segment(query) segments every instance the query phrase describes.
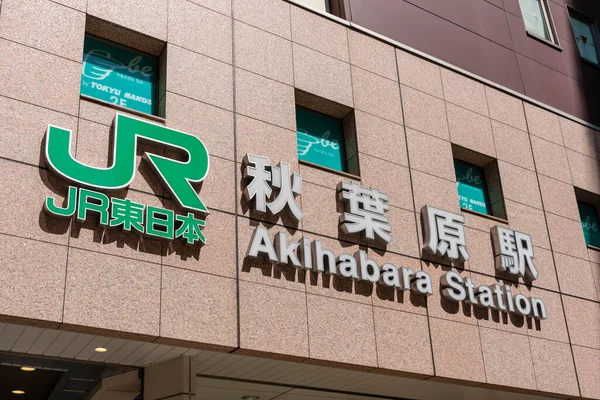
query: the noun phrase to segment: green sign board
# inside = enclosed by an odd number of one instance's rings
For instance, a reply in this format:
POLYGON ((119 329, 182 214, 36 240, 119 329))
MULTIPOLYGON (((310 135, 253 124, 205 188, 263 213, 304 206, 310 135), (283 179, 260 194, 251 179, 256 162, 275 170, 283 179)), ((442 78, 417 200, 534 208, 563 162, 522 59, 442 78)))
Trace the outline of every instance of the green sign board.
POLYGON ((491 215, 491 207, 490 207, 484 171, 481 167, 455 159, 454 162, 457 184, 457 189, 461 208, 470 210, 484 214, 491 215))
POLYGON ((81 83, 81 94, 128 108, 150 114, 156 114, 157 83, 158 79, 158 62, 156 58, 139 54, 86 36, 84 43, 84 50, 81 83))
POLYGON ((578 200, 578 205, 581 222, 586 244, 592 246, 600 248, 600 220, 599 222, 597 211, 595 206, 591 204, 579 201, 578 200))
POLYGON ((298 155, 299 159, 332 169, 340 171, 346 171, 346 158, 344 148, 344 140, 342 122, 338 119, 331 117, 312 111, 298 107, 296 108, 297 130, 297 139, 298 155))
POLYGON ((51 125, 48 126, 45 143, 45 157, 49 168, 58 175, 75 184, 87 187, 70 186, 66 206, 62 206, 54 199, 48 196, 44 206, 47 212, 55 216, 69 218, 75 216, 80 221, 84 221, 91 212, 100 215, 100 224, 104 226, 119 226, 128 231, 135 230, 150 236, 169 239, 180 238, 191 245, 199 241, 205 243, 205 238, 200 229, 205 226, 205 221, 194 218, 194 213, 209 214, 208 210, 192 185, 203 181, 208 174, 210 166, 209 153, 203 142, 195 136, 117 113, 114 126, 112 165, 106 168, 90 166, 75 159, 71 153, 73 135, 70 130, 51 125), (127 199, 119 199, 87 188, 111 191, 127 188, 134 178, 136 170, 136 156, 140 139, 154 144, 153 145, 180 151, 187 155, 187 161, 183 162, 148 152, 144 153, 144 157, 152 166, 180 208, 186 211, 188 215, 176 215, 174 211, 143 205, 127 199))

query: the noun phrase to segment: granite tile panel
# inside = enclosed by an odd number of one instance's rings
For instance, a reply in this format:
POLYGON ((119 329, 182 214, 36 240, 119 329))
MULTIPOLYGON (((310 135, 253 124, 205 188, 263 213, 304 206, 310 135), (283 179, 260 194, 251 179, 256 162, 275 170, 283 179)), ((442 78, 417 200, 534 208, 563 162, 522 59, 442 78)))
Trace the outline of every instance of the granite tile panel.
POLYGON ((397 70, 395 56, 393 47, 383 42, 351 29, 348 33, 349 49, 350 63, 357 66, 392 80, 398 81, 397 70))
POLYGON ((232 25, 231 18, 187 0, 168 0, 168 39, 170 43, 221 61, 232 64, 232 25))
POLYGON ((536 390, 537 388, 531 351, 528 337, 523 335, 492 329, 479 327, 481 338, 487 383, 498 385, 524 389, 536 390))
POLYGON ((456 177, 454 169, 454 164, 451 143, 411 129, 406 130, 411 168, 423 172, 451 181, 455 181, 456 177))
POLYGON ((599 132, 595 130, 560 116, 559 120, 565 147, 575 151, 597 159, 600 157, 600 152, 598 146, 598 140, 600 136, 599 132))
POLYGON ((553 251, 564 254, 583 259, 587 259, 587 251, 582 229, 581 226, 581 222, 546 213, 547 224, 553 251))
POLYGON ((64 323, 145 335, 159 336, 161 269, 160 265, 71 248, 69 252, 64 308, 64 323))
POLYGON ((166 96, 166 124, 169 128, 179 130, 193 135, 199 138, 206 146, 210 154, 230 160, 233 160, 233 149, 234 145, 233 128, 233 112, 172 93, 166 96))
POLYGON ((350 64, 294 43, 293 48, 294 79, 296 89, 304 91, 349 107, 353 107, 352 81, 350 71, 350 64))
POLYGON ((411 172, 415 206, 416 211, 420 211, 424 205, 428 205, 455 213, 460 213, 460 208, 457 191, 456 182, 436 177, 413 169, 411 172))
POLYGON ((521 131, 496 121, 492 119, 492 129, 497 156, 498 160, 502 160, 533 171, 535 168, 531 146, 527 132, 521 131))
POLYGON ((562 298, 564 306, 564 310, 569 330, 570 339, 572 344, 600 350, 600 303, 590 301, 573 297, 563 294, 562 298))
POLYGON ((80 88, 81 63, 69 60, 13 42, 0 39, 0 57, 3 61, 3 67, 0 71, 0 94, 18 100, 72 115, 77 115, 79 102, 80 88))
POLYGON ((597 399, 600 398, 600 381, 597 376, 600 376, 600 350, 596 350, 585 347, 577 346, 572 346, 573 356, 575 360, 577 375, 582 397, 597 399))
POLYGON ((140 2, 136 0, 88 0, 86 12, 90 15, 94 16, 120 26, 125 27, 137 32, 165 41, 167 40, 168 25, 167 21, 168 9, 168 0, 149 0, 144 2, 140 2))
POLYGON ((289 3, 283 2, 279 0, 235 0, 233 7, 233 15, 235 19, 246 23, 288 39, 291 39, 291 24, 290 7, 289 3))
POLYGON ((486 382, 486 376, 483 359, 479 331, 478 326, 429 317, 433 353, 436 372, 436 376, 446 378, 463 380, 467 380, 473 382, 486 382), (461 341, 456 339, 461 337, 461 341), (462 360, 458 364, 457 360, 462 360))
POLYGON ((550 243, 548 233, 548 231, 544 222, 544 214, 542 210, 537 209, 518 203, 506 199, 505 204, 510 228, 522 232, 529 234, 531 236, 533 245, 548 249, 550 248, 550 243))
POLYGON ((77 132, 77 118, 34 105, 0 96, 0 108, 2 112, 0 119, 0 157, 35 165, 46 166, 43 154, 44 150, 43 143, 49 124, 77 132))
POLYGON ((347 32, 347 28, 338 23, 325 18, 319 15, 295 6, 291 6, 292 41, 333 57, 345 62, 349 62, 349 49, 347 32))
POLYGON ((522 131, 527 131, 527 124, 524 111, 523 102, 518 98, 502 92, 496 89, 486 86, 485 91, 491 118, 502 123, 518 129, 522 131))
POLYGON ((563 145, 563 138, 559 121, 559 117, 555 114, 528 103, 524 103, 525 112, 526 114, 528 127, 531 134, 552 142, 556 144, 563 145))
POLYGON ((502 183, 502 192, 505 198, 511 200, 542 210, 542 204, 537 175, 531 171, 499 160, 498 165, 500 175, 500 179, 502 183))
POLYGON ((387 204, 407 210, 413 211, 413 198, 409 189, 411 184, 409 169, 400 165, 363 154, 361 157, 361 185, 364 187, 369 187, 379 191, 387 195, 389 199, 387 204))
MULTIPOLYGON (((236 116, 237 130, 237 162, 241 163, 244 157, 248 154, 267 156, 272 164, 276 165, 282 162, 289 162, 293 167, 291 169, 298 173, 297 166, 298 159, 297 148, 296 130, 289 130, 251 118, 239 114, 236 116)), ((306 177, 303 174, 303 180, 306 181, 306 177)))
POLYGON ((70 221, 57 218, 48 214, 43 208, 47 197, 55 198, 57 205, 63 206, 63 200, 67 194, 67 183, 52 174, 48 170, 0 159, 0 187, 2 187, 0 202, 3 206, 0 210, 0 233, 65 245, 67 244, 70 221))
POLYGON ((443 98, 443 91, 440 67, 434 63, 402 50, 396 48, 397 61, 399 77, 402 84, 411 87, 420 91, 439 98, 443 98))
POLYGON ((390 370, 429 375, 434 374, 428 323, 426 316, 418 315, 385 308, 374 307, 375 330, 376 344, 377 342, 378 367, 390 370))
POLYGON ((283 355, 301 357, 309 357, 306 293, 288 290, 271 286, 267 286, 241 281, 240 286, 240 348, 283 355))
POLYGON ((258 75, 240 69, 236 69, 236 109, 238 113, 253 118, 290 130, 295 130, 296 126, 294 102, 294 88, 258 75))
POLYGON ((160 301, 160 337, 182 340, 232 348, 237 347, 237 320, 236 287, 235 280, 207 274, 165 266, 162 270, 162 279, 160 301))
POLYGON ((167 48, 167 65, 168 75, 166 90, 190 98, 218 107, 233 111, 233 90, 232 69, 231 65, 168 43, 167 48))
POLYGON ((451 142, 473 151, 495 158, 496 154, 490 119, 487 117, 457 106, 448 102, 446 106, 447 111, 451 142))
POLYGON ((574 186, 586 190, 595 194, 600 194, 600 167, 598 159, 592 158, 568 149, 566 151, 574 186))
POLYGON ((558 253, 554 253, 558 277, 560 284, 561 292, 567 294, 595 301, 598 301, 598 294, 596 289, 592 267, 588 261, 558 253))
POLYGON ((541 175, 539 175, 538 178, 545 210, 548 212, 578 221, 580 220, 575 192, 572 185, 541 175))
POLYGON ((445 102, 441 99, 410 88, 410 87, 402 85, 402 102, 404 109, 405 126, 432 135, 445 140, 450 140, 448 121, 445 102))
POLYGON ((373 307, 369 305, 364 305, 332 298, 308 294, 307 298, 310 359, 323 360, 351 364, 359 366, 377 366, 377 361, 373 313, 373 307), (332 331, 338 333, 335 341, 330 340, 332 331))
POLYGON ((567 154, 565 150, 562 146, 540 138, 535 136, 531 136, 531 141, 536 167, 538 173, 561 181, 567 183, 571 183, 571 172, 569 168, 570 163, 567 159, 567 154))
POLYGON ((237 67, 244 69, 288 85, 293 85, 294 81, 294 76, 292 52, 292 44, 289 40, 241 22, 236 21, 234 29, 235 33, 235 61, 237 67))
POLYGON ((401 165, 408 166, 406 143, 403 127, 389 121, 355 109, 356 132, 359 152, 388 161, 390 161, 401 165))
POLYGON ((67 263, 67 247, 0 234, 0 249, 3 255, 3 272, 0 276, 0 314, 11 317, 33 319, 43 321, 62 322, 66 267, 67 263))
POLYGON ((484 115, 489 116, 487 100, 484 85, 470 78, 461 75, 455 72, 442 68, 441 73, 444 92, 444 98, 449 102, 467 109, 474 112, 484 115))
POLYGON ((230 0, 189 0, 197 4, 210 9, 221 13, 225 15, 231 16, 232 10, 232 4, 230 0))
POLYGON ((362 69, 352 66, 351 69, 355 108, 388 120, 398 124, 403 124, 402 109, 400 98, 400 93, 397 82, 379 76, 362 69))
POLYGON ((56 55, 69 59, 76 62, 81 62, 83 50, 83 41, 85 29, 85 14, 70 8, 62 6, 52 1, 45 0, 36 2, 26 1, 10 1, 3 3, 2 16, 2 24, 0 28, 0 37, 56 55), (42 14, 45 18, 39 18, 42 14))

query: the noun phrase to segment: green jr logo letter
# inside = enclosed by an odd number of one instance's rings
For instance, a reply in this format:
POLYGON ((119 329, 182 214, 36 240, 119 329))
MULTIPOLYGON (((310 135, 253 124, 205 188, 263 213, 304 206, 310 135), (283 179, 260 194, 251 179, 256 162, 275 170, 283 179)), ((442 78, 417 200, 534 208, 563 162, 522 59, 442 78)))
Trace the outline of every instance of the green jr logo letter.
POLYGON ((181 162, 153 154, 145 153, 143 157, 152 164, 180 207, 184 209, 207 213, 207 209, 191 185, 191 183, 202 181, 207 176, 209 169, 209 154, 203 142, 198 138, 192 135, 116 113, 115 120, 112 165, 107 168, 89 166, 75 160, 70 151, 72 136, 72 131, 49 125, 47 133, 45 154, 48 164, 53 171, 71 181, 97 189, 114 190, 125 188, 132 182, 135 172, 135 159, 138 139, 147 140, 159 145, 178 149, 187 154, 187 161, 181 162))

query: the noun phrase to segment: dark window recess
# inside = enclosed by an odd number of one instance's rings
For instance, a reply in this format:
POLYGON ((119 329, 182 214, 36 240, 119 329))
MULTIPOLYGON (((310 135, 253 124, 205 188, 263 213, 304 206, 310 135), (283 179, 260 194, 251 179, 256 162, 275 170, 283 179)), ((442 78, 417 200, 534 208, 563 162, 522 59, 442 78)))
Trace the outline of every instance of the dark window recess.
POLYGON ((356 139, 356 131, 353 109, 302 91, 296 90, 297 152, 300 161, 327 169, 359 175, 358 154, 356 139))
POLYGON ((490 157, 453 145, 454 164, 457 184, 458 199, 461 209, 505 219, 506 219, 506 214, 497 161, 490 157))
POLYGON ((600 249, 600 221, 598 217, 598 209, 600 205, 600 196, 575 187, 575 191, 582 229, 587 246, 592 246, 600 249))
POLYGON ((572 8, 568 7, 570 21, 577 47, 581 57, 586 60, 597 65, 599 64, 599 60, 597 48, 598 38, 598 30, 596 22, 591 18, 585 16, 572 8))

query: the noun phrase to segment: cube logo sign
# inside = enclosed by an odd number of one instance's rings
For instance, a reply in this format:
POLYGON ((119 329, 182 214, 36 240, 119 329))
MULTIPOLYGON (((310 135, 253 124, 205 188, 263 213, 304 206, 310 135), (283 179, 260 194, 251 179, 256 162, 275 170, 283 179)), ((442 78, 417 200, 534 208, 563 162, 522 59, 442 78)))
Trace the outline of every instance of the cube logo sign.
POLYGON ((76 160, 71 153, 72 131, 49 125, 46 137, 45 157, 50 169, 72 183, 86 187, 85 189, 72 186, 69 189, 66 207, 57 206, 53 198, 46 198, 45 209, 52 214, 61 217, 71 217, 76 214, 78 220, 84 221, 89 213, 97 213, 100 218, 100 224, 107 226, 121 226, 126 230, 137 230, 148 235, 169 239, 180 237, 189 243, 205 240, 199 229, 205 222, 195 218, 194 213, 208 214, 208 210, 191 185, 205 179, 209 171, 210 162, 208 150, 202 141, 195 136, 117 113, 114 124, 113 152, 110 166, 105 168, 89 166, 76 160), (135 173, 137 148, 140 140, 181 152, 186 155, 186 161, 180 161, 146 152, 143 157, 151 164, 179 207, 189 213, 185 216, 175 215, 173 211, 137 204, 127 199, 109 198, 106 194, 87 189, 98 189, 102 191, 112 191, 127 188, 133 180, 135 173), (176 221, 181 223, 178 229, 176 221))

